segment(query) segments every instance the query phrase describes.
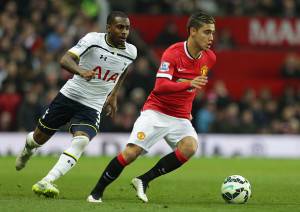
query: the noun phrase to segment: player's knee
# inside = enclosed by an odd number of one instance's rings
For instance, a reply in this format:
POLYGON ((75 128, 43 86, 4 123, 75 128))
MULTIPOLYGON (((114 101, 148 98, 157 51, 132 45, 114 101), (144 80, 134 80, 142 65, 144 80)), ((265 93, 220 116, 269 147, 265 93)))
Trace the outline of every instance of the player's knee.
POLYGON ((132 144, 128 144, 125 149, 122 153, 123 156, 127 163, 128 164, 130 164, 132 162, 142 153, 143 149, 140 147, 136 145, 132 144))
POLYGON ((186 138, 185 138, 179 143, 178 148, 186 158, 189 158, 193 156, 196 152, 198 147, 197 140, 192 137, 188 137, 186 138))
POLYGON ((87 136, 81 135, 82 136, 77 136, 73 137, 71 147, 66 150, 65 152, 77 158, 75 159, 79 159, 85 148, 88 144, 89 142, 89 138, 87 136))
POLYGON ((38 128, 36 128, 33 133, 32 135, 32 139, 37 143, 40 145, 41 145, 47 142, 52 136, 53 135, 49 135, 43 132, 38 128))
POLYGON ((73 136, 75 137, 80 136, 85 136, 89 138, 89 135, 85 132, 81 131, 78 131, 74 132, 73 136))
POLYGON ((88 136, 82 135, 81 136, 77 136, 73 137, 72 144, 72 146, 76 147, 78 150, 82 150, 83 151, 88 144, 89 143, 89 139, 88 136))

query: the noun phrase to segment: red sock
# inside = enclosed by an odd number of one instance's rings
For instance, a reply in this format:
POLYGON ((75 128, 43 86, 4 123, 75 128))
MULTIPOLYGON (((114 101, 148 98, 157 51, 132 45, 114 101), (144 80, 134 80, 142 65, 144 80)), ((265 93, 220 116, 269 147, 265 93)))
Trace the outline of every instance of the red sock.
POLYGON ((180 149, 176 149, 175 152, 176 157, 182 164, 186 162, 186 161, 189 159, 185 157, 179 150, 180 149))
POLYGON ((118 160, 120 164, 124 167, 128 165, 127 161, 125 160, 122 154, 123 153, 119 153, 117 157, 118 160))

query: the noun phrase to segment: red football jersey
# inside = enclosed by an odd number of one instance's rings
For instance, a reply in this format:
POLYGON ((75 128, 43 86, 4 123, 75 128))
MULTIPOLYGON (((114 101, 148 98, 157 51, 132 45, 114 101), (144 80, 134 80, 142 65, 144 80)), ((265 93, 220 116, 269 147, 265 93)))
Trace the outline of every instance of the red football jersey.
MULTIPOLYGON (((216 57, 212 50, 208 50, 202 51, 199 58, 194 59, 189 53, 187 47, 187 42, 182 42, 176 43, 171 46, 163 53, 160 66, 156 76, 158 78, 166 78, 172 81, 177 83, 182 83, 180 82, 176 82, 179 79, 187 79, 191 80, 200 75, 207 75, 209 70, 214 64, 216 60, 216 57)), ((189 86, 186 90, 185 88, 180 91, 172 92, 162 92, 162 90, 157 88, 157 83, 153 89, 144 105, 143 110, 149 109, 158 111, 165 114, 175 117, 181 118, 185 118, 189 119, 191 114, 192 104, 196 94, 196 89, 191 89, 189 86)), ((158 81, 156 79, 156 84, 158 81)))

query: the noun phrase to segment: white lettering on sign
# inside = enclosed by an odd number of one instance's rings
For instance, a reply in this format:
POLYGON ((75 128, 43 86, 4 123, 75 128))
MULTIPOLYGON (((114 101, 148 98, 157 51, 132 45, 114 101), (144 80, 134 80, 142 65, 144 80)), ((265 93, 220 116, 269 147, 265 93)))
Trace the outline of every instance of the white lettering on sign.
POLYGON ((250 44, 274 45, 281 45, 285 44, 292 45, 300 45, 300 20, 293 21, 287 20, 281 20, 277 23, 275 19, 269 19, 264 23, 258 19, 251 19, 249 25, 249 40, 250 44))

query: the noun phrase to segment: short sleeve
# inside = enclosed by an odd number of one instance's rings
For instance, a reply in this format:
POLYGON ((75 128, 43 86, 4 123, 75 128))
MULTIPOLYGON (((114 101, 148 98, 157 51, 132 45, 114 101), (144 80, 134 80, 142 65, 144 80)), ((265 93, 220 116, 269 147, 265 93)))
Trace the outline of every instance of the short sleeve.
POLYGON ((161 60, 160 66, 157 73, 156 77, 167 78, 171 80, 172 80, 173 75, 174 71, 176 65, 175 64, 176 62, 174 56, 176 54, 172 54, 172 52, 170 48, 163 53, 161 60))
POLYGON ((132 47, 132 56, 134 60, 136 59, 137 55, 137 49, 133 44, 132 47))
POLYGON ((84 37, 79 40, 77 44, 67 51, 74 55, 78 57, 79 59, 80 57, 80 56, 84 54, 92 44, 93 36, 94 33, 89 33, 84 36, 84 37))
POLYGON ((132 61, 128 64, 128 65, 132 63, 137 57, 137 48, 133 45, 129 43, 126 43, 127 47, 125 48, 127 49, 128 59, 132 61))

